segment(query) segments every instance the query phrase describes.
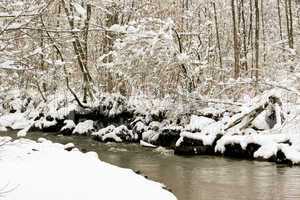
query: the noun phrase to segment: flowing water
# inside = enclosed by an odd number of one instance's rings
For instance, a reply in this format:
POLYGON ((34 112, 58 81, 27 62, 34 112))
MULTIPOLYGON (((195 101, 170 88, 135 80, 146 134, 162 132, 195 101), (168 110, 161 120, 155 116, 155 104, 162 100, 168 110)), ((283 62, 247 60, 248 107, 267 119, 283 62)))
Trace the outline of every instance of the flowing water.
MULTIPOLYGON (((155 181, 161 182, 169 187, 179 200, 233 200, 272 199, 276 200, 289 199, 300 199, 300 167, 290 167, 264 162, 247 161, 221 158, 222 157, 201 156, 185 157, 173 155, 172 151, 166 150, 162 148, 154 149, 144 148, 136 144, 113 144, 115 143, 106 144, 100 143, 86 137, 82 137, 78 136, 74 137, 56 136, 44 133, 30 133, 26 138, 35 139, 42 137, 52 140, 54 142, 64 143, 72 142, 79 148, 84 151, 94 151, 98 153, 101 160, 122 167, 138 170, 144 175, 155 181)), ((16 133, 7 133, 5 134, 15 138, 16 133)))

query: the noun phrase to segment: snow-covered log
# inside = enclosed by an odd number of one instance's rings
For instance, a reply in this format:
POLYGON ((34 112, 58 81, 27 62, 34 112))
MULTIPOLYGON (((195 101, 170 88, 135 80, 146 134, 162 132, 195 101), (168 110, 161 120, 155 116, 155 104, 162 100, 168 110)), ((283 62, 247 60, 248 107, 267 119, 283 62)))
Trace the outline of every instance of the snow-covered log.
POLYGON ((256 124, 266 123, 269 125, 265 129, 279 128, 281 125, 283 120, 282 103, 279 97, 272 91, 270 91, 261 96, 257 97, 252 105, 248 106, 242 107, 239 113, 232 116, 226 123, 224 129, 225 131, 229 131, 231 128, 236 134, 248 128, 252 128, 260 129, 252 122, 256 122, 256 124), (259 116, 260 120, 256 120, 259 116))

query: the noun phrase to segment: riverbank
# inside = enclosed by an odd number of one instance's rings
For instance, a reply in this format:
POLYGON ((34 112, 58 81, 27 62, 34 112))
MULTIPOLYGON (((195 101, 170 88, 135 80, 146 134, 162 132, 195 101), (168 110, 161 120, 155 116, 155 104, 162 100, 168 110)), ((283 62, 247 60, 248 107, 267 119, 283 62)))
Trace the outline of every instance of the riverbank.
POLYGON ((131 170, 117 167, 99 160, 97 153, 93 152, 82 153, 75 147, 71 143, 64 145, 41 138, 36 142, 31 140, 25 139, 12 140, 8 137, 0 137, 0 177, 0 189, 1 199, 13 200, 14 199, 30 199, 35 200, 46 199, 60 199, 67 200, 86 199, 90 200, 97 199, 148 199, 150 200, 157 199, 166 200, 164 199, 176 200, 175 196, 165 189, 164 185, 147 179, 131 170))
MULTIPOLYGON (((298 167, 288 167, 283 164, 276 164, 269 162, 252 161, 216 156, 182 156, 174 155, 174 151, 162 147, 152 148, 142 148, 139 144, 133 143, 102 143, 85 136, 71 136, 55 135, 52 133, 31 132, 26 135, 26 138, 36 141, 42 136, 48 140, 56 143, 65 144, 72 143, 83 152, 87 152, 92 151, 97 152, 101 161, 117 166, 130 169, 145 176, 154 181, 165 184, 179 200, 199 200, 199 198, 207 200, 222 200, 226 199, 230 200, 253 199, 296 199, 300 197, 300 172, 298 167)), ((10 131, 1 134, 16 138, 16 131, 10 131)))
POLYGON ((140 143, 144 146, 152 147, 161 146, 172 149, 179 155, 214 155, 254 160, 253 159, 293 165, 300 164, 300 134, 298 125, 300 121, 297 106, 283 103, 277 91, 269 91, 255 98, 248 103, 239 107, 215 105, 210 107, 187 111, 178 109, 179 105, 169 100, 163 100, 132 97, 128 98, 118 95, 107 94, 101 96, 92 104, 81 107, 70 97, 59 95, 55 95, 46 102, 35 101, 33 97, 13 95, 3 98, 3 102, 7 102, 2 110, 2 115, 0 119, 0 129, 4 131, 8 129, 20 130, 17 135, 24 136, 29 131, 53 132, 54 134, 75 135, 85 135, 101 142, 134 143, 140 143))

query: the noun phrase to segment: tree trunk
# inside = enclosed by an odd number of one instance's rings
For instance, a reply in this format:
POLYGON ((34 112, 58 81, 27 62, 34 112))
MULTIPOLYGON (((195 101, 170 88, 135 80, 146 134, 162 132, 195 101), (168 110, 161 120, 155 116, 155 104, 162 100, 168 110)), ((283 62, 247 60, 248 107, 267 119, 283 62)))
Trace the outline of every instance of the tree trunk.
POLYGON ((262 67, 264 67, 266 60, 266 40, 265 29, 264 14, 264 4, 263 6, 264 1, 262 0, 261 1, 261 9, 260 7, 261 12, 260 10, 262 29, 262 35, 263 51, 263 58, 262 67))
POLYGON ((259 4, 258 0, 255 0, 255 20, 256 18, 255 25, 255 72, 256 84, 256 88, 258 83, 259 77, 259 38, 260 28, 259 23, 260 15, 259 4))
POLYGON ((247 39, 246 28, 245 13, 244 0, 241 0, 242 13, 241 14, 242 20, 243 36, 243 51, 244 61, 243 65, 244 65, 246 71, 248 70, 248 66, 247 53, 247 39))
MULTIPOLYGON (((92 78, 89 72, 87 64, 87 52, 85 52, 85 48, 81 44, 79 36, 74 32, 72 31, 71 33, 73 37, 74 41, 72 42, 79 66, 83 75, 83 81, 84 81, 83 86, 84 94, 83 101, 85 104, 87 100, 87 96, 88 94, 92 100, 93 98, 91 90, 91 86, 92 78)), ((68 9, 66 5, 65 0, 61 0, 63 8, 64 8, 70 26, 73 31, 75 27, 74 22, 73 9, 73 5, 70 1, 70 12, 68 9)), ((87 11, 86 21, 85 28, 86 28, 85 32, 88 32, 88 26, 90 18, 91 12, 90 8, 88 8, 87 11)), ((89 34, 85 34, 87 38, 87 36, 89 34)))
POLYGON ((292 15, 291 0, 285 0, 285 4, 286 20, 287 30, 288 38, 288 42, 289 48, 293 48, 293 19, 292 15))
POLYGON ((280 0, 277 0, 277 4, 278 16, 279 24, 280 38, 281 42, 283 39, 282 30, 282 26, 281 13, 280 4, 280 0))
POLYGON ((214 15, 215 21, 215 30, 216 28, 215 32, 216 30, 217 44, 218 48, 219 60, 220 69, 222 69, 223 68, 222 61, 221 49, 220 42, 219 31, 218 24, 218 20, 217 16, 216 7, 215 3, 213 2, 214 15))
POLYGON ((253 35, 253 0, 250 0, 249 4, 250 8, 250 16, 249 29, 248 44, 250 45, 251 49, 251 78, 253 77, 254 63, 254 50, 253 39, 254 41, 253 37, 254 33, 253 35))
POLYGON ((290 0, 288 0, 289 12, 289 16, 290 14, 289 18, 290 22, 289 21, 290 27, 290 33, 289 31, 290 37, 289 35, 291 42, 290 40, 291 45, 290 43, 290 48, 294 48, 294 42, 293 27, 293 20, 292 5, 292 1, 290 0))
POLYGON ((240 75, 240 57, 239 46, 237 30, 236 19, 235 4, 235 0, 233 0, 231 1, 232 15, 233 31, 234 55, 234 78, 237 79, 240 75))

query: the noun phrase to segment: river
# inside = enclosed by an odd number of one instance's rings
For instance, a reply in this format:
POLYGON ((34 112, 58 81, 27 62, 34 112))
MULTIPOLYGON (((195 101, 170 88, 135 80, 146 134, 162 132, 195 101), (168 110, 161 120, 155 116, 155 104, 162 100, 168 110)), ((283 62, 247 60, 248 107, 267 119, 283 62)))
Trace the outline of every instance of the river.
MULTIPOLYGON (((101 160, 118 166, 138 170, 144 175, 155 181, 161 182, 169 187, 179 200, 250 200, 254 199, 259 200, 272 199, 276 200, 291 199, 300 199, 300 167, 289 167, 266 162, 249 161, 230 159, 226 159, 221 157, 203 156, 196 156, 186 157, 173 155, 173 152, 162 148, 154 149, 144 148, 136 144, 117 144, 113 143, 105 144, 95 141, 87 137, 81 136, 69 137, 44 133, 29 133, 27 138, 35 140, 40 137, 46 138, 54 142, 65 143, 72 142, 79 148, 84 151, 94 151, 98 153, 101 160)), ((15 138, 15 132, 9 132, 1 135, 7 135, 15 138)))

